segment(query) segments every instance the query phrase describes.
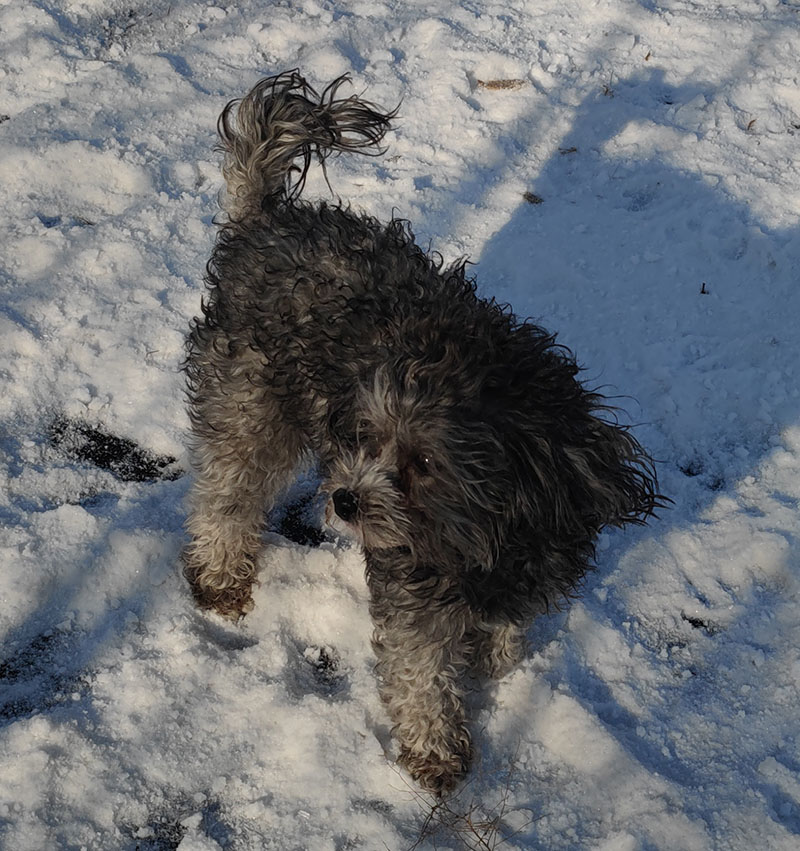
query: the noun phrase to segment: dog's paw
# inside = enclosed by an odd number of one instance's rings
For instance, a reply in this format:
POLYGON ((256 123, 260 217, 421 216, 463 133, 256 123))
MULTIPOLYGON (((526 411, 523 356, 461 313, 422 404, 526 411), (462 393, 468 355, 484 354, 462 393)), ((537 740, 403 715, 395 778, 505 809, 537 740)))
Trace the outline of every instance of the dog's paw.
POLYGON ((404 748, 401 752, 399 762, 419 785, 424 790, 439 797, 446 795, 452 791, 467 773, 471 759, 471 747, 466 743, 462 752, 457 752, 442 754, 436 752, 422 753, 404 748))
POLYGON ((252 584, 224 589, 215 589, 190 580, 190 585, 193 597, 197 606, 201 609, 214 612, 232 621, 237 621, 254 609, 254 603, 251 592, 252 584))
POLYGON ((235 588, 218 591, 214 589, 207 589, 193 588, 193 594, 198 607, 215 612, 219 615, 235 622, 247 615, 254 607, 254 603, 249 585, 247 588, 235 588))
POLYGON ((233 593, 225 593, 221 595, 216 595, 209 605, 204 606, 204 608, 211 609, 221 616, 233 621, 237 621, 246 616, 249 612, 253 610, 255 604, 249 588, 243 589, 239 588, 233 593))
POLYGON ((182 552, 183 574, 189 585, 196 604, 200 609, 213 611, 230 620, 237 621, 254 609, 254 602, 252 597, 253 577, 254 570, 248 570, 244 577, 238 576, 236 584, 221 588, 214 587, 213 580, 215 575, 208 570, 205 565, 189 547, 182 552))

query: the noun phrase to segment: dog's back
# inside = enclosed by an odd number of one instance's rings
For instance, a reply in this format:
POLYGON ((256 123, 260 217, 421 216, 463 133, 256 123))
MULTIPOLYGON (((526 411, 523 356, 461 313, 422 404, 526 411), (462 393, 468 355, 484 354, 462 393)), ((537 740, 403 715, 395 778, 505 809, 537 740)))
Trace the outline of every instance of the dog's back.
POLYGON ((458 338, 480 318, 492 325, 492 315, 478 310, 474 283, 465 277, 463 261, 446 268, 437 254, 429 255, 416 244, 408 222, 395 218, 385 223, 340 203, 310 202, 300 198, 306 174, 314 158, 322 164, 331 153, 354 152, 375 156, 383 153, 380 143, 394 115, 356 96, 337 97, 348 76, 339 77, 318 94, 296 70, 260 81, 245 97, 229 102, 217 121, 226 187, 222 203, 228 221, 223 220, 207 270, 208 297, 204 303, 205 320, 194 324, 189 350, 209 351, 220 332, 234 349, 258 350, 287 387, 282 402, 301 419, 324 407, 315 401, 317 394, 327 396, 326 411, 334 402, 349 404, 361 378, 393 355, 425 347, 417 334, 409 333, 409 320, 418 329, 421 315, 432 328, 419 330, 421 336, 458 338))

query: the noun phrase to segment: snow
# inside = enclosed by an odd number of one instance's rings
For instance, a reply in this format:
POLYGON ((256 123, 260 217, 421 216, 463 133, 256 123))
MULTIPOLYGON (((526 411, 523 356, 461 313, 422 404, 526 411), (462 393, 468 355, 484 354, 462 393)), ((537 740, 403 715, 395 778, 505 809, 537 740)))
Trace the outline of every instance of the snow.
MULTIPOLYGON (((800 334, 800 158, 800 4, 794 0, 541 0, 299 1, 221 5, 189 0, 58 0, 0 3, 0 287, 0 847, 14 851, 64 849, 216 851, 220 849, 590 849, 601 851, 796 849, 800 843, 800 334), (328 172, 337 195, 384 219, 394 210, 413 221, 419 242, 452 257, 471 255, 483 291, 540 321, 576 352, 589 382, 618 399, 659 464, 661 485, 675 505, 647 528, 605 533, 581 600, 532 626, 529 653, 519 669, 471 697, 478 758, 467 783, 447 806, 434 807, 394 765, 394 747, 375 685, 361 556, 339 541, 303 547, 272 531, 266 539, 255 611, 238 627, 195 611, 178 570, 187 483, 181 361, 187 322, 198 312, 221 180, 213 147, 216 116, 227 99, 243 94, 260 76, 295 67, 319 85, 346 71, 373 101, 401 109, 386 157, 335 159, 328 172), (109 439, 126 438, 168 472, 146 482, 120 476, 52 427, 58 421, 87 424, 109 439)), ((325 180, 316 173, 306 191, 325 197, 325 180)))

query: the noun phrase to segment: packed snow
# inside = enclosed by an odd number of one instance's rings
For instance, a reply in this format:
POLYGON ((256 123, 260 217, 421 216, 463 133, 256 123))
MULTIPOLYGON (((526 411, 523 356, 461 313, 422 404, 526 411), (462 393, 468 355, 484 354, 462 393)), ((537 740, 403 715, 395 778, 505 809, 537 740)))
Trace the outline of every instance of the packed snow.
MULTIPOLYGON (((248 0, 226 6, 190 0, 0 0, 0 283, 0 847, 9 851, 200 851, 507 848, 612 851, 795 851, 800 845, 800 95, 800 3, 795 0, 368 0, 248 0), (178 567, 188 482, 181 366, 184 333, 199 308, 221 181, 214 126, 221 107, 264 76, 297 67, 318 86, 345 72, 374 102, 401 109, 384 158, 336 158, 327 171, 336 195, 385 220, 394 213, 412 221, 419 242, 452 259, 469 254, 482 291, 555 331, 585 367, 584 381, 615 398, 658 463, 661 489, 675 504, 647 527, 605 533, 580 601, 534 623, 524 664, 498 684, 482 684, 471 698, 477 754, 470 777, 444 804, 422 795, 394 763, 396 752, 376 688, 361 555, 341 540, 310 535, 292 510, 273 516, 265 541, 255 610, 238 626, 195 610, 178 567)), ((321 174, 307 185, 309 197, 331 197, 321 174)), ((285 502, 312 493, 307 480, 285 502)))

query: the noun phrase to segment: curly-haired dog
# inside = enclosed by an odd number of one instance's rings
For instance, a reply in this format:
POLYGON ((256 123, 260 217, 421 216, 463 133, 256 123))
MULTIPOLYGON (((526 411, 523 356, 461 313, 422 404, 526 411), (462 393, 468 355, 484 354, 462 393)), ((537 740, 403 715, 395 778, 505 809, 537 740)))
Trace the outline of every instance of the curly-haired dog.
POLYGON ((297 72, 262 80, 245 98, 228 104, 219 118, 228 213, 208 267, 208 297, 190 333, 187 366, 195 468, 185 572, 199 605, 235 619, 250 611, 263 518, 304 460, 317 459, 330 497, 328 514, 360 540, 365 555, 380 686, 400 748, 400 760, 423 787, 438 792, 449 790, 468 768, 471 746, 463 708, 463 678, 469 669, 498 677, 518 660, 525 624, 576 587, 593 555, 593 541, 604 526, 643 521, 660 504, 651 462, 630 432, 603 417, 604 399, 580 385, 575 359, 543 329, 515 317, 509 309, 479 297, 461 262, 447 268, 416 245, 408 224, 395 219, 386 224, 337 204, 310 203, 299 198, 310 162, 338 151, 382 152, 377 148, 393 116, 356 96, 339 97, 343 76, 318 94, 297 72))

